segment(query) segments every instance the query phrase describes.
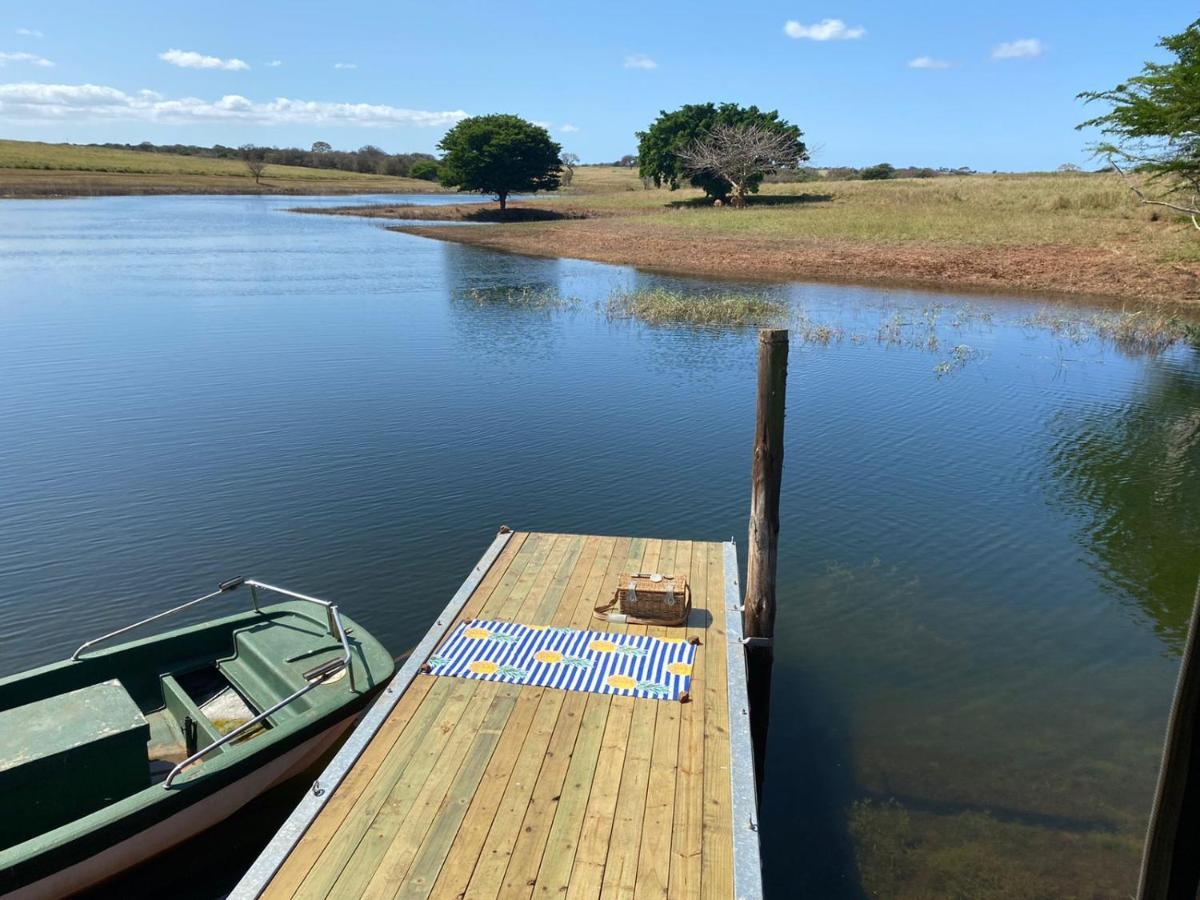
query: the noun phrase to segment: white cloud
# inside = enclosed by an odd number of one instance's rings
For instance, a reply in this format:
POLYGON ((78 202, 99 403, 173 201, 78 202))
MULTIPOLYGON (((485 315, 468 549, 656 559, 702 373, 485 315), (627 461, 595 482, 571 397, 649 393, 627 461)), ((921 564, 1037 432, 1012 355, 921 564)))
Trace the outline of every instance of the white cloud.
POLYGON ((356 63, 338 62, 333 65, 333 69, 342 70, 350 70, 359 68, 356 63))
POLYGON ((920 56, 908 62, 908 67, 916 69, 945 69, 953 66, 952 62, 927 56, 920 56))
POLYGON ((647 55, 638 53, 626 56, 623 63, 623 67, 627 69, 638 69, 649 70, 657 68, 658 65, 656 61, 647 55))
POLYGON ((283 65, 283 61, 278 59, 274 59, 267 63, 267 67, 278 67, 283 65))
POLYGON ((193 97, 168 99, 155 92, 145 90, 132 94, 107 86, 87 84, 48 84, 27 82, 0 84, 0 118, 12 121, 55 121, 106 120, 180 123, 221 121, 263 125, 296 124, 337 125, 371 127, 446 127, 467 116, 464 111, 425 111, 375 104, 296 100, 281 97, 267 102, 255 102, 239 95, 227 95, 217 100, 205 100, 193 97))
POLYGON ((785 23, 784 31, 787 36, 796 39, 809 39, 818 41, 839 40, 849 40, 861 38, 866 34, 865 28, 861 26, 848 27, 845 22, 839 19, 826 19, 812 25, 806 25, 794 20, 790 20, 785 23))
POLYGON ((54 67, 54 62, 35 54, 24 52, 6 52, 0 51, 0 68, 9 62, 22 62, 41 67, 54 67))
POLYGON ((544 129, 548 130, 552 127, 551 123, 547 121, 537 120, 531 120, 531 124, 544 129))
POLYGON ((183 68, 228 70, 233 71, 250 69, 249 65, 241 59, 234 58, 224 59, 214 56, 204 55, 194 51, 185 51, 172 48, 157 55, 160 59, 173 65, 183 68))
POLYGON ((1025 38, 998 44, 993 50, 991 55, 993 59, 1008 59, 1038 57, 1044 52, 1044 44, 1037 38, 1025 38))
POLYGON ((16 34, 27 37, 41 38, 45 35, 40 31, 35 29, 21 28, 16 29, 16 34))
POLYGON ((573 124, 565 123, 561 125, 559 130, 564 133, 574 133, 580 131, 579 127, 573 124))

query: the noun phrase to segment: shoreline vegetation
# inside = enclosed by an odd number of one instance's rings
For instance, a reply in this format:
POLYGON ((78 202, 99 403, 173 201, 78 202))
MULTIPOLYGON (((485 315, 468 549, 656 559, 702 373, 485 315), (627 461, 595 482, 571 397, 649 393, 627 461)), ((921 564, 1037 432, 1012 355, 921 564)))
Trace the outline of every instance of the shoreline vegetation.
MULTIPOLYGON (((1180 346, 1200 347, 1200 321, 1159 310, 1127 308, 1091 312, 1064 304, 1048 305, 1013 319, 998 319, 994 313, 965 303, 881 306, 879 323, 851 329, 812 317, 805 308, 775 293, 749 290, 729 291, 699 291, 647 286, 629 291, 617 290, 595 305, 595 311, 611 322, 629 320, 652 326, 678 326, 718 331, 765 327, 788 328, 798 343, 813 346, 872 343, 922 350, 944 357, 933 370, 940 375, 962 367, 977 356, 975 349, 961 340, 967 328, 1003 324, 1050 335, 1071 346, 1099 342, 1129 357, 1155 357, 1180 346)), ((562 295, 550 289, 501 288, 467 290, 458 299, 478 307, 488 306, 545 313, 579 311, 588 307, 580 298, 562 295)))
MULTIPOLYGON (((555 193, 514 200, 505 211, 486 201, 420 207, 397 202, 295 211, 388 219, 396 231, 524 255, 575 258, 665 272, 759 282, 816 281, 992 293, 1027 294, 1189 307, 1200 303, 1200 237, 1186 218, 1138 204, 1118 175, 1090 173, 960 175, 868 181, 826 180, 763 184, 746 209, 714 208, 696 188, 646 189, 633 167, 578 166, 570 185, 555 193)), ((0 140, 0 198, 42 198, 136 194, 401 194, 447 192, 434 182, 393 176, 267 164, 259 185, 241 160, 0 140)))
POLYGON ((674 273, 771 282, 802 280, 1115 300, 1127 303, 1192 306, 1200 302, 1200 238, 1188 220, 1138 205, 1118 175, 1091 173, 941 176, 937 178, 766 183, 743 211, 707 205, 698 189, 644 189, 634 170, 615 167, 578 167, 570 187, 555 195, 512 201, 506 211, 479 203, 417 208, 403 203, 295 211, 362 216, 405 223, 390 226, 400 232, 526 255, 575 258, 674 273))
POLYGON ((278 195, 403 194, 447 193, 437 182, 402 177, 306 167, 266 164, 259 183, 242 160, 137 151, 99 147, 0 140, 0 199, 42 199, 99 196, 178 194, 193 195, 273 194, 278 195))

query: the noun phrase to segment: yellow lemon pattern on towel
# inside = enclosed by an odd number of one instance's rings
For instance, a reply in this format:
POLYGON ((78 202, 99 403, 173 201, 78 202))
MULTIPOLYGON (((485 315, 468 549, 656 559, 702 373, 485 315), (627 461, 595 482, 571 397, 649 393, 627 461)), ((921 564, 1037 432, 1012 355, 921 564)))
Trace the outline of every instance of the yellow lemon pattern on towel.
POLYGON ((638 684, 637 679, 627 675, 615 674, 611 674, 606 677, 605 682, 609 687, 620 690, 628 690, 636 688, 638 684))
POLYGON ((474 678, 566 690, 624 694, 643 699, 680 699, 693 679, 697 648, 682 637, 665 638, 576 629, 554 625, 529 626, 522 623, 475 619, 462 622, 437 652, 429 657, 425 670, 433 675, 474 678))

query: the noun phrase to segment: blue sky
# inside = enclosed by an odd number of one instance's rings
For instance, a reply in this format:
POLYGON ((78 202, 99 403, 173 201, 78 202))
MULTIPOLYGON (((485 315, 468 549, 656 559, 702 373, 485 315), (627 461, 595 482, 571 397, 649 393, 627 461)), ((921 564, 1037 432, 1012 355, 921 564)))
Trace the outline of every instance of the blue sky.
POLYGON ((661 110, 710 99, 777 109, 803 129, 817 165, 863 165, 879 162, 1008 170, 1049 169, 1065 162, 1089 164, 1088 137, 1072 129, 1088 112, 1073 98, 1080 90, 1111 87, 1157 56, 1157 37, 1182 30, 1198 13, 1182 2, 981 3, 779 2, 597 3, 470 2, 343 5, 327 2, 84 3, 7 0, 0 9, 0 137, 77 142, 103 141, 302 145, 321 139, 348 150, 370 142, 390 151, 432 151, 447 127, 463 114, 512 112, 547 125, 562 145, 589 162, 608 161, 636 149, 635 133, 661 110))

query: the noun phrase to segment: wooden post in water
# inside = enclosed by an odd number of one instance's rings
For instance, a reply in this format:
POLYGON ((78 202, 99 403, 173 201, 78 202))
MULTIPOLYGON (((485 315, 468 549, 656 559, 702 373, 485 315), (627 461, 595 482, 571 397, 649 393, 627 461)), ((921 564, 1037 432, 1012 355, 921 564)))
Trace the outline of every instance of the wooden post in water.
POLYGON ((1144 850, 1138 896, 1139 900, 1195 900, 1200 883, 1200 727, 1200 592, 1198 588, 1169 718, 1158 783, 1144 850))
POLYGON ((757 782, 762 787, 769 714, 773 652, 772 644, 776 607, 776 577, 780 495, 784 447, 785 397, 789 343, 787 329, 763 329, 759 335, 756 421, 752 473, 752 490, 749 530, 746 597, 743 621, 747 639, 748 685, 757 782))

